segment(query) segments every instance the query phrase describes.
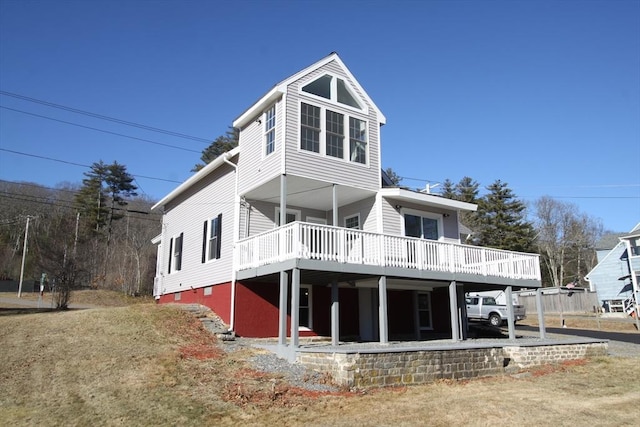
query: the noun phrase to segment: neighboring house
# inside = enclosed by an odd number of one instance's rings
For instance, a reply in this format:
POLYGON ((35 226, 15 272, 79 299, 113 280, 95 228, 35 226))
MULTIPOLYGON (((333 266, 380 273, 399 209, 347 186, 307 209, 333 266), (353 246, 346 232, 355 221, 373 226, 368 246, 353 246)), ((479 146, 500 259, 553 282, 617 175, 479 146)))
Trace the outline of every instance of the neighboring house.
POLYGON ((159 246, 154 293, 159 302, 201 303, 212 308, 241 337, 279 337, 279 344, 285 344, 289 334, 293 347, 297 346, 299 336, 327 336, 335 343, 342 340, 426 339, 430 337, 461 338, 459 319, 465 319, 465 291, 541 286, 538 255, 462 245, 460 239, 459 212, 476 210, 475 205, 391 186, 381 169, 380 130, 387 120, 338 56, 335 52, 279 83, 232 123, 239 131, 239 146, 210 163, 157 203, 153 209, 163 211, 162 232, 153 242, 159 246))
POLYGON ((634 308, 634 289, 637 293, 640 273, 640 223, 627 234, 615 236, 615 239, 605 238, 598 244, 597 255, 598 263, 584 278, 590 282, 590 290, 596 292, 600 303, 605 312, 624 312, 630 315, 634 308))

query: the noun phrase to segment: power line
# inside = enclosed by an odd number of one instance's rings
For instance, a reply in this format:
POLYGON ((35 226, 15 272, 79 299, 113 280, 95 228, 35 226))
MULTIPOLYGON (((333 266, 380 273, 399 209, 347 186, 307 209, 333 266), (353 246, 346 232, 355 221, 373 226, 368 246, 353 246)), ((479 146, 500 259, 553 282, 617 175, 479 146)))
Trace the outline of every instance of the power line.
POLYGON ((82 110, 33 98, 18 94, 0 90, 0 94, 11 97, 27 101, 36 103, 50 107, 64 110, 79 114, 80 114, 129 126, 182 138, 201 142, 210 143, 211 139, 202 138, 171 131, 133 122, 128 121, 82 110))
MULTIPOLYGON (((16 193, 15 193, 8 193, 4 194, 0 194, 0 198, 4 198, 8 199, 21 201, 29 203, 41 204, 51 206, 55 206, 63 209, 67 209, 76 211, 78 207, 67 203, 62 203, 58 201, 37 200, 31 199, 26 199, 19 196, 24 196, 16 193)), ((149 213, 137 210, 132 210, 120 208, 115 207, 114 210, 125 211, 131 213, 136 213, 140 214, 149 215, 149 213)), ((154 219, 146 216, 143 217, 139 216, 133 216, 133 218, 154 222, 158 222, 160 219, 159 217, 154 219)))
POLYGON ((197 153, 201 153, 201 151, 186 148, 169 144, 163 143, 158 142, 114 132, 92 127, 83 125, 54 118, 37 114, 24 111, 0 105, 0 108, 29 115, 36 117, 45 119, 61 123, 79 127, 104 133, 114 135, 139 141, 150 143, 156 145, 163 146, 180 150, 197 153))
MULTIPOLYGON (((3 148, 0 148, 0 151, 10 152, 11 153, 31 157, 72 165, 91 169, 92 166, 54 158, 32 154, 17 151, 3 148)), ((161 181, 181 184, 183 181, 179 181, 166 179, 135 174, 130 174, 135 177, 148 179, 161 181)))

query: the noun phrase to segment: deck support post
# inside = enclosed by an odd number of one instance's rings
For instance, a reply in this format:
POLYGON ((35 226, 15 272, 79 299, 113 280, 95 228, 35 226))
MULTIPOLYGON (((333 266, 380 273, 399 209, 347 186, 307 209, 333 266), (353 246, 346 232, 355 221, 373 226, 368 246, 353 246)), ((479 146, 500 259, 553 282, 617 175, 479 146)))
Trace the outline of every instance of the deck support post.
POLYGON ((456 281, 451 281, 449 286, 450 308, 451 329, 452 333, 452 341, 456 342, 460 340, 460 327, 458 315, 458 306, 457 289, 457 285, 456 281))
POLYGON ((280 274, 279 305, 279 324, 278 345, 282 346, 286 346, 287 336, 287 316, 288 282, 288 275, 286 271, 281 271, 280 274))
POLYGON ((538 318, 540 337, 540 339, 546 339, 546 334, 544 314, 544 310, 542 298, 543 292, 543 288, 538 288, 536 291, 536 303, 538 318))
POLYGON ((387 304, 387 280, 386 276, 380 276, 378 284, 379 298, 379 342, 383 344, 388 344, 388 327, 387 304))
POLYGON ((509 335, 509 340, 515 340, 516 336, 515 335, 515 323, 513 305, 512 290, 512 286, 507 286, 505 289, 506 308, 508 321, 507 319, 509 335))
POLYGON ((292 271, 291 302, 291 330, 290 334, 291 340, 290 345, 293 350, 299 347, 299 314, 300 292, 300 269, 295 267, 292 271))
POLYGON ((339 345, 339 290, 337 280, 333 278, 331 285, 331 337, 332 345, 335 346, 339 345))

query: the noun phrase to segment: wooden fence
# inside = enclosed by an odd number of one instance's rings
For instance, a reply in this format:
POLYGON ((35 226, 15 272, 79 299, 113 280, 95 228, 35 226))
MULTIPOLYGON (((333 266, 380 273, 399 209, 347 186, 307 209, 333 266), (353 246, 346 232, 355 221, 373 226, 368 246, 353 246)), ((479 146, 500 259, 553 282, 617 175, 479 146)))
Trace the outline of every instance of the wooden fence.
MULTIPOLYGON (((550 314, 569 313, 592 313, 599 309, 600 305, 595 292, 583 291, 578 291, 570 292, 566 290, 559 290, 556 288, 547 293, 543 293, 542 298, 544 313, 550 314)), ((525 307, 528 317, 535 315, 537 311, 535 291, 532 293, 522 293, 518 295, 518 302, 525 307)))

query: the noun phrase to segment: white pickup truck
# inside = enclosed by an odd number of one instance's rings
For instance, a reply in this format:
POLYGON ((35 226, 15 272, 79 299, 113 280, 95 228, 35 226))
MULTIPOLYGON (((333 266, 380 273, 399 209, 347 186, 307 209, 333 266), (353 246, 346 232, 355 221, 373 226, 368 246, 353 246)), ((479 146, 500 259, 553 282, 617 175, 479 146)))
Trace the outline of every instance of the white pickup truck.
MULTIPOLYGON (((493 326, 500 326, 507 322, 508 318, 507 313, 507 306, 504 304, 499 304, 497 296, 485 295, 481 292, 471 294, 466 294, 467 319, 471 320, 482 321, 487 321, 493 326)), ((513 304, 514 322, 525 319, 526 315, 525 308, 521 305, 513 304)))

